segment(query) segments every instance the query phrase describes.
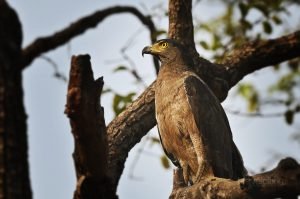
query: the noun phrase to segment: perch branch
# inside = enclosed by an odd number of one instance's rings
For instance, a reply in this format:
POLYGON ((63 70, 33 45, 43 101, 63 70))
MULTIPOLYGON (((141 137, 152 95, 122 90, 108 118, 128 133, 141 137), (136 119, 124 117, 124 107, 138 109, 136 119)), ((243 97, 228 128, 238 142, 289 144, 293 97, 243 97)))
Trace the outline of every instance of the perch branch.
MULTIPOLYGON (((255 70, 285 61, 300 55, 300 45, 299 32, 294 33, 277 39, 268 40, 272 42, 265 41, 263 45, 261 43, 251 44, 253 51, 249 53, 244 52, 244 48, 237 51, 238 53, 234 56, 236 61, 228 61, 224 62, 224 65, 217 65, 201 58, 199 63, 200 65, 196 71, 199 76, 204 77, 205 81, 214 92, 221 102, 226 98, 228 92, 231 87, 233 82, 237 83, 237 79, 241 79, 248 74, 255 70), (275 48, 274 46, 277 41, 282 44, 280 48, 275 48), (284 38, 289 38, 289 41, 293 41, 290 46, 288 40, 285 44, 284 38), (252 67, 252 70, 245 70, 248 66, 252 67), (277 57, 268 56, 267 57, 266 53, 277 57), (245 60, 249 60, 251 64, 249 65, 245 60), (261 58, 256 60, 255 57, 260 57, 261 58), (285 48, 281 49, 284 43, 285 48), (256 62, 250 61, 254 59, 257 61, 256 62), (297 50, 299 50, 295 52, 289 52, 297 50), (280 55, 280 59, 276 56, 280 55), (257 68, 252 64, 256 64, 257 68), (259 53, 265 53, 262 55, 259 53), (240 70, 243 72, 238 72, 240 70)), ((109 157, 110 167, 115 174, 114 181, 116 184, 122 173, 125 161, 131 148, 140 141, 143 136, 152 128, 156 125, 154 110, 154 90, 155 82, 153 82, 127 109, 110 123, 108 127, 108 139, 110 151, 109 157)))
MULTIPOLYGON (((95 13, 88 16, 84 17, 73 23, 68 27, 64 29, 59 31, 52 35, 36 39, 33 43, 24 48, 22 54, 22 68, 24 68, 31 64, 34 59, 38 57, 43 53, 47 52, 56 48, 66 43, 75 37, 83 33, 87 30, 95 27, 107 17, 114 14, 130 13, 137 17, 141 22, 143 24, 149 29, 150 33, 150 37, 152 44, 156 39, 156 29, 150 17, 143 15, 140 11, 133 7, 127 6, 117 6, 109 8, 99 11, 95 12, 95 13)), ((158 72, 159 62, 155 61, 155 67, 158 72)))
MULTIPOLYGON (((210 198, 217 198, 222 199, 229 198, 236 199, 243 198, 247 199, 272 198, 287 197, 296 196, 300 194, 300 166, 293 158, 287 158, 280 161, 280 162, 276 168, 270 171, 252 176, 248 176, 244 178, 240 179, 236 181, 232 180, 213 177, 201 180, 201 182, 192 186, 186 187, 178 186, 179 182, 174 182, 173 190, 170 198, 175 199, 179 198, 182 199, 195 199, 202 195, 203 199, 210 198)), ((178 180, 182 174, 181 172, 175 172, 174 175, 174 179, 178 180)))
POLYGON ((100 96, 103 86, 103 79, 101 78, 94 80, 89 55, 80 55, 72 57, 67 97, 67 102, 65 112, 69 118, 75 143, 75 149, 73 155, 77 178, 77 184, 74 199, 93 198, 117 198, 111 188, 108 176, 107 175, 107 150, 106 129, 103 112, 103 109, 100 104, 100 96))

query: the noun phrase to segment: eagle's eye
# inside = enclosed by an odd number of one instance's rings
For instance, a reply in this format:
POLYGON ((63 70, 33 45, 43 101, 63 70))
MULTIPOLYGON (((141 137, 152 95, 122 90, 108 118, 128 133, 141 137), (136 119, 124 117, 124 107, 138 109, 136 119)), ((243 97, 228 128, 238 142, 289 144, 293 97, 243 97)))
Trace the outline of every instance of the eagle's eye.
POLYGON ((160 42, 160 47, 163 48, 167 48, 168 47, 168 43, 166 42, 162 42, 161 44, 160 42))

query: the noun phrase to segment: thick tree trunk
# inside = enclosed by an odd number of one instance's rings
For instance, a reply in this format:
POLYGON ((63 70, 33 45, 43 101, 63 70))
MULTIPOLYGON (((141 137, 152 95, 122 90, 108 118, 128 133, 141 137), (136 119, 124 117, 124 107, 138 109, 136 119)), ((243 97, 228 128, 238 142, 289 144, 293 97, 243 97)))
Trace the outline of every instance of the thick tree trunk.
POLYGON ((29 179, 28 156, 26 116, 23 103, 22 72, 19 65, 21 57, 21 44, 22 38, 21 25, 15 12, 8 6, 6 2, 0 0, 0 198, 4 198, 8 199, 13 198, 27 199, 32 197, 29 179))

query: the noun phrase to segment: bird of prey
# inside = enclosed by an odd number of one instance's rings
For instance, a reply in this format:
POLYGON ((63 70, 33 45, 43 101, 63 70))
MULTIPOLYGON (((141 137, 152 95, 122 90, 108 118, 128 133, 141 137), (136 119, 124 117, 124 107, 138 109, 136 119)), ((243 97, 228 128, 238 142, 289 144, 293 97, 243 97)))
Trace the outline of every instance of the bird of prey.
POLYGON ((162 146, 166 154, 176 167, 182 168, 184 180, 186 184, 194 184, 200 181, 203 177, 212 176, 234 179, 242 178, 245 174, 245 171, 242 158, 236 146, 233 141, 231 131, 227 117, 219 101, 206 84, 194 73, 192 60, 183 46, 176 41, 171 39, 164 39, 156 42, 151 46, 147 46, 143 49, 142 54, 150 54, 156 57, 160 60, 161 64, 155 87, 155 111, 158 128, 162 146))

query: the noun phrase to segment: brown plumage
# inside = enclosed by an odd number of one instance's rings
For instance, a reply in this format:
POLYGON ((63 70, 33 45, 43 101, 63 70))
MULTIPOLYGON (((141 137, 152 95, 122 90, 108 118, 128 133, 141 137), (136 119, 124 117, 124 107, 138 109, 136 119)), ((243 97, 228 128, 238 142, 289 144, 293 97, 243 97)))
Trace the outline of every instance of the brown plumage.
POLYGON ((218 100, 207 86, 193 71, 191 60, 183 47, 175 41, 170 39, 158 40, 153 46, 143 48, 143 54, 151 54, 158 58, 161 62, 161 68, 158 75, 155 91, 155 104, 156 116, 161 142, 164 150, 166 154, 176 166, 182 168, 185 182, 192 184, 198 182, 202 177, 209 176, 214 176, 235 179, 243 177, 245 173, 242 158, 232 139, 232 135, 226 115, 218 100))

